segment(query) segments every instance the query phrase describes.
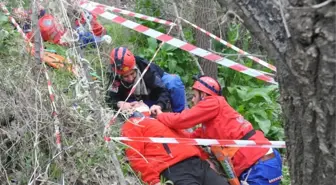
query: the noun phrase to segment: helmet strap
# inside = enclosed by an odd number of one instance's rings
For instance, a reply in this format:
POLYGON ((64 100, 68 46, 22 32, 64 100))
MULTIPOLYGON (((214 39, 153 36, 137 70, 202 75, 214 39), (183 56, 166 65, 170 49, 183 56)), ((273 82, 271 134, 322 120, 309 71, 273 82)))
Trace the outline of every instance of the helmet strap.
MULTIPOLYGON (((217 94, 220 95, 222 94, 221 89, 218 91, 208 84, 199 78, 204 77, 204 75, 196 75, 198 76, 194 76, 193 79, 199 82, 206 87, 217 94)), ((220 88, 221 88, 220 84, 217 82, 220 88)))
POLYGON ((198 91, 199 93, 199 101, 203 100, 202 93, 202 91, 198 91))

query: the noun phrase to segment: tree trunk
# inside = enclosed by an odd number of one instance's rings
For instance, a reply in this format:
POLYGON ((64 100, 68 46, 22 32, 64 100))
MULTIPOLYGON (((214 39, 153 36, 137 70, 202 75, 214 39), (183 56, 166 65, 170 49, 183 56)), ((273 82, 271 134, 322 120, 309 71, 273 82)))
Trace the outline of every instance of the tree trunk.
POLYGON ((272 58, 276 61, 277 73, 277 80, 279 81, 282 107, 283 108, 288 160, 290 169, 291 181, 292 185, 330 185, 335 183, 335 150, 336 146, 335 137, 335 100, 336 94, 335 90, 336 56, 335 52, 336 42, 335 37, 336 33, 335 28, 335 2, 331 1, 326 5, 318 4, 322 6, 311 6, 321 2, 310 0, 301 0, 291 1, 283 8, 291 37, 288 39, 280 10, 280 5, 275 1, 227 0, 217 0, 222 6, 229 7, 235 11, 244 21, 245 26, 249 29, 253 36, 257 37, 272 58))
MULTIPOLYGON (((214 25, 217 22, 214 22, 216 14, 215 3, 213 0, 197 0, 195 4, 195 22, 199 27, 203 28, 208 31, 211 32, 213 31, 214 25)), ((217 70, 217 64, 213 62, 207 62, 209 61, 200 57, 199 56, 199 61, 202 68, 205 74, 215 78, 217 78, 218 71, 217 70)), ((204 49, 208 50, 210 47, 210 37, 198 30, 195 31, 196 45, 204 49)))

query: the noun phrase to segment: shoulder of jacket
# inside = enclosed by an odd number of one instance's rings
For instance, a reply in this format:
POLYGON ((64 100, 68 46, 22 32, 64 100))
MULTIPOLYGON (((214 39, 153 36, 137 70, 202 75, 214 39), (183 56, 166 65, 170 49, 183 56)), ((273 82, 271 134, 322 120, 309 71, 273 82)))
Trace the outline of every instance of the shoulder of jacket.
POLYGON ((144 58, 139 56, 135 56, 135 60, 138 65, 139 63, 142 64, 148 64, 149 62, 144 58))

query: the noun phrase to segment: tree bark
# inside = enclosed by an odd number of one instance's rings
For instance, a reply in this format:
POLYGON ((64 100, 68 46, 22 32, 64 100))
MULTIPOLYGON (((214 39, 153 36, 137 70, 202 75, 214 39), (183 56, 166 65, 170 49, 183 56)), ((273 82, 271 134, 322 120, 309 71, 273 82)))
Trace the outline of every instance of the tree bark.
POLYGON ((276 61, 277 73, 277 78, 280 88, 281 100, 284 116, 284 121, 286 137, 287 153, 291 178, 291 184, 296 185, 331 185, 336 181, 335 174, 335 150, 336 146, 335 137, 335 99, 336 95, 335 88, 336 58, 335 1, 330 1, 327 5, 321 6, 312 6, 322 2, 311 0, 299 0, 287 2, 282 1, 285 6, 283 6, 284 15, 282 18, 278 1, 234 0, 217 0, 222 6, 229 7, 237 13, 244 21, 244 25, 247 27, 254 37, 257 37, 270 56, 276 61), (283 20, 284 17, 288 26, 288 30, 291 37, 288 38, 283 20))
MULTIPOLYGON (((200 27, 210 32, 212 32, 214 27, 214 22, 210 24, 208 23, 214 20, 216 15, 215 2, 212 0, 197 0, 195 4, 195 23, 200 27)), ((218 71, 217 70, 217 64, 213 62, 207 62, 209 61, 200 57, 199 58, 199 62, 203 70, 204 74, 212 77, 217 78, 218 71)), ((198 46, 202 48, 207 50, 211 47, 210 44, 210 37, 209 37, 197 29, 195 32, 196 44, 198 46)))

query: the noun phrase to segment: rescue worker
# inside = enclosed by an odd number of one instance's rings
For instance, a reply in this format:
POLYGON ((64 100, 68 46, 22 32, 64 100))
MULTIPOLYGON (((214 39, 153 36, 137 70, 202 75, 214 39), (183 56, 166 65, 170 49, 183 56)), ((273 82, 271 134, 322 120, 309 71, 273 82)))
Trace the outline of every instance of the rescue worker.
MULTIPOLYGON (((104 40, 108 43, 112 41, 110 36, 106 35, 106 30, 103 26, 97 19, 97 16, 86 11, 83 11, 80 15, 80 19, 75 20, 76 30, 79 35, 79 41, 82 48, 86 46, 91 43, 98 43, 104 40), (91 33, 90 29, 91 27, 92 31, 91 33), (86 23, 89 22, 89 24, 86 23)), ((76 10, 74 14, 79 14, 76 10)))
POLYGON ((41 34, 43 41, 48 41, 55 44, 63 44, 65 43, 61 43, 61 38, 65 33, 66 31, 60 28, 62 27, 51 14, 44 14, 39 20, 38 22, 40 29, 41 34))
MULTIPOLYGON (((199 148, 197 146, 174 144, 150 143, 123 141, 130 147, 126 149, 126 155, 131 166, 136 172, 140 172, 142 181, 150 185, 160 185, 160 175, 164 176, 164 179, 172 181, 176 185, 228 185, 226 178, 218 174, 211 168, 209 163, 205 160, 208 156, 199 148)), ((149 107, 141 102, 135 104, 133 107, 135 111, 129 120, 128 120, 123 124, 121 132, 124 137, 172 137, 174 138, 185 137, 181 131, 174 130, 170 129, 156 119, 149 117, 150 113, 149 107)))
MULTIPOLYGON (((221 85, 214 79, 207 76, 197 76, 193 85, 193 96, 192 101, 195 106, 180 113, 163 113, 159 110, 157 117, 158 120, 170 128, 175 129, 184 129, 191 128, 201 123, 203 125, 190 134, 190 137, 199 138, 221 139, 238 140, 249 140, 268 141, 262 132, 254 130, 252 124, 246 120, 226 102, 225 98, 221 96, 221 85)), ((278 185, 282 177, 282 167, 281 156, 277 150, 268 148, 239 148, 230 151, 233 167, 235 172, 240 181, 246 182, 250 185, 265 185, 267 184, 278 185)))
POLYGON ((172 112, 180 112, 185 108, 186 104, 185 89, 183 83, 178 75, 172 75, 165 72, 158 66, 152 63, 140 82, 136 87, 134 92, 128 102, 124 102, 133 86, 140 77, 141 73, 145 70, 149 62, 145 59, 138 56, 134 56, 131 51, 124 47, 120 47, 112 50, 110 54, 110 68, 115 75, 114 82, 109 86, 107 97, 107 103, 114 108, 119 108, 122 106, 129 107, 133 106, 132 101, 144 101, 150 108, 152 113, 156 113, 157 110, 168 110, 171 105, 172 112))

